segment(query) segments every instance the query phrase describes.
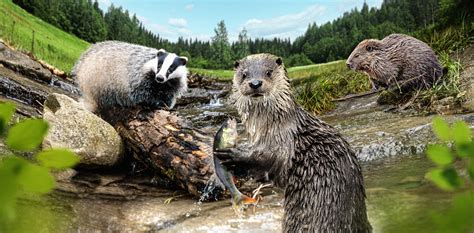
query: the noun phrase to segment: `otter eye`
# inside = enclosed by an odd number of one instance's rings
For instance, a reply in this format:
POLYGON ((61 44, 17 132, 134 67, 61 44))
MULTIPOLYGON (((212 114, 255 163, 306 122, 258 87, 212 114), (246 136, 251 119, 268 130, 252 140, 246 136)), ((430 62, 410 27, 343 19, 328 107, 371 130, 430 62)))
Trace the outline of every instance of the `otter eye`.
POLYGON ((355 54, 354 58, 355 56, 355 58, 359 57, 359 54, 355 54))
POLYGON ((245 73, 244 74, 243 72, 242 77, 244 80, 247 76, 247 74, 245 73))
POLYGON ((372 52, 373 50, 373 46, 369 45, 368 46, 367 44, 366 49, 368 52, 372 52))
POLYGON ((271 77, 272 73, 272 70, 267 70, 266 73, 267 77, 271 77))

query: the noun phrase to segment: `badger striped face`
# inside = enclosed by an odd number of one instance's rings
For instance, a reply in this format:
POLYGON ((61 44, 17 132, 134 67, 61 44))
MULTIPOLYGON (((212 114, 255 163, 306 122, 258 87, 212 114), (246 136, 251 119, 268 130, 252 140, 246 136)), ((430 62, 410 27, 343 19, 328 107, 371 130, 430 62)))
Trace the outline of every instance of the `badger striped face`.
POLYGON ((173 53, 167 53, 164 49, 160 49, 157 54, 156 63, 155 80, 160 83, 163 83, 171 79, 178 78, 186 78, 187 74, 187 67, 186 69, 187 58, 178 56, 173 53))

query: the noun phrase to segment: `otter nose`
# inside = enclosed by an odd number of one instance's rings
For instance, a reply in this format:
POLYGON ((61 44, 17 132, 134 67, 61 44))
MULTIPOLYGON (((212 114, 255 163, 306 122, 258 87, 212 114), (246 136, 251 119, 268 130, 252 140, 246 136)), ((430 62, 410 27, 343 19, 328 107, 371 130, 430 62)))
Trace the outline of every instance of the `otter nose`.
POLYGON ((165 77, 163 75, 159 74, 157 76, 156 74, 155 80, 160 83, 163 83, 165 81, 165 77))
POLYGON ((262 81, 258 80, 252 80, 249 84, 252 89, 257 89, 262 86, 262 81))

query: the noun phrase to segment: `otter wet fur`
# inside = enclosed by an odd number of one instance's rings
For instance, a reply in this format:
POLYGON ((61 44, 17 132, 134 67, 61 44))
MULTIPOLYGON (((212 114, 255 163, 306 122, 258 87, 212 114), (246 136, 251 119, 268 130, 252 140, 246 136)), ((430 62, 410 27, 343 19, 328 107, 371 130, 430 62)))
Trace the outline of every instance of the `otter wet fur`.
POLYGON ((285 190, 283 232, 371 232, 371 227, 368 221, 366 212, 364 184, 360 166, 354 152, 346 140, 332 127, 301 108, 296 102, 291 90, 287 73, 281 58, 268 54, 257 54, 246 57, 235 63, 235 75, 233 81, 233 89, 232 98, 246 128, 249 144, 249 155, 222 156, 222 160, 227 159, 226 164, 230 167, 232 163, 251 169, 254 175, 268 172, 268 177, 285 190))
POLYGON ((366 39, 359 43, 347 59, 346 64, 349 68, 355 71, 361 71, 367 74, 372 82, 373 89, 380 87, 398 87, 403 92, 409 91, 422 88, 429 88, 443 75, 443 69, 436 55, 430 47, 425 43, 413 37, 402 34, 392 34, 381 40, 373 39, 366 39))
POLYGON ((159 50, 138 45, 115 41, 107 41, 95 44, 82 54, 80 58, 74 67, 72 73, 76 79, 83 96, 82 101, 88 110, 95 112, 100 112, 112 107, 130 107, 139 105, 148 106, 154 108, 173 108, 177 98, 187 90, 187 67, 186 69, 187 58, 178 56, 173 53, 168 53, 162 49, 159 50))

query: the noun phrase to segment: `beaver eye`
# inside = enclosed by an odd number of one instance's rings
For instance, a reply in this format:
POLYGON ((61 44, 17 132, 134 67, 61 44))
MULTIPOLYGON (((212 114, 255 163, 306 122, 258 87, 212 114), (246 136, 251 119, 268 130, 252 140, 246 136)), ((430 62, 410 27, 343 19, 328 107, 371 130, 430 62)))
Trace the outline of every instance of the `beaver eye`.
POLYGON ((368 46, 367 44, 366 49, 368 52, 372 52, 373 50, 373 46, 369 45, 368 46))
POLYGON ((272 70, 267 70, 266 73, 267 77, 271 77, 272 73, 272 70))

